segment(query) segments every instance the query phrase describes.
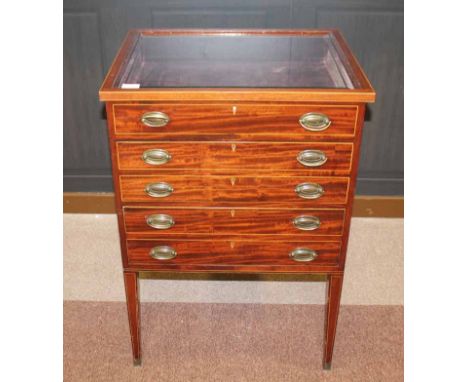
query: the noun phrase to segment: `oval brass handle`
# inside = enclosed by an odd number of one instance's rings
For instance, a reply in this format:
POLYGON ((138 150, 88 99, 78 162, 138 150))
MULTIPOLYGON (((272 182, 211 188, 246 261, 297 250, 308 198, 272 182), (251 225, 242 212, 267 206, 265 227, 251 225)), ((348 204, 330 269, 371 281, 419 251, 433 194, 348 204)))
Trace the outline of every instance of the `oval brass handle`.
POLYGON ((321 166, 326 163, 327 159, 328 159, 326 155, 323 151, 317 150, 304 150, 298 154, 297 158, 296 158, 298 162, 307 167, 317 167, 321 166))
POLYGON ((174 190, 170 184, 163 182, 158 182, 156 183, 151 183, 146 185, 145 190, 145 191, 149 196, 154 197, 166 197, 170 195, 171 195, 174 190))
POLYGON ((174 219, 170 215, 164 214, 154 214, 147 216, 146 221, 148 225, 149 226, 156 229, 168 229, 172 227, 175 223, 174 219))
POLYGON ((168 246, 155 246, 157 247, 153 247, 150 251, 150 256, 155 259, 160 260, 170 260, 176 257, 177 253, 172 247, 168 246))
POLYGON ((331 125, 331 121, 327 115, 320 113, 314 112, 310 112, 303 115, 299 118, 299 122, 304 129, 311 131, 322 131, 326 129, 331 125))
POLYGON ((161 165, 166 163, 170 161, 172 157, 171 156, 166 150, 160 149, 150 149, 145 151, 142 155, 142 160, 146 163, 150 165, 161 165))
POLYGON ((311 216, 303 215, 304 216, 299 216, 293 219, 293 224, 297 229, 304 230, 309 230, 307 231, 315 230, 319 228, 321 223, 319 218, 315 216, 311 216))
POLYGON ((324 193, 324 189, 323 188, 320 184, 316 183, 303 183, 296 186, 295 191, 299 197, 306 199, 317 199, 321 197, 324 193))
POLYGON ((309 262, 315 260, 318 255, 316 251, 308 248, 297 248, 295 249, 289 253, 289 257, 293 260, 299 262, 309 262))
POLYGON ((154 112, 148 112, 142 115, 141 120, 141 122, 145 125, 149 127, 162 127, 167 125, 170 121, 170 119, 168 115, 162 112, 156 111, 154 112))

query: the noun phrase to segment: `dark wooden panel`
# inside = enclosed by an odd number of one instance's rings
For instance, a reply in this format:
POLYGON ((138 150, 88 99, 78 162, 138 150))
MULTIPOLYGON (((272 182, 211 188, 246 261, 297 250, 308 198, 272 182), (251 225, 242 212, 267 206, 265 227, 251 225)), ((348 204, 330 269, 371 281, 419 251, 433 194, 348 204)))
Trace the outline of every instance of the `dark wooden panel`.
POLYGON ((80 169, 64 169, 64 173, 63 186, 64 192, 74 192, 75 190, 79 190, 79 192, 85 192, 89 193, 94 192, 113 192, 114 190, 112 176, 109 169, 88 169, 82 168, 80 169))
POLYGON ((106 124, 102 114, 102 106, 95 96, 103 79, 103 66, 101 60, 101 50, 98 17, 97 13, 65 13, 64 18, 64 170, 73 170, 105 169, 110 172, 110 163, 108 152, 106 124))
POLYGON ((233 10, 229 11, 221 10, 209 10, 185 9, 187 10, 175 11, 158 10, 152 12, 153 20, 153 28, 169 28, 174 25, 183 25, 189 27, 198 27, 201 25, 205 25, 210 28, 235 27, 241 28, 244 27, 249 27, 253 25, 266 25, 268 20, 266 12, 258 10, 233 10))
POLYGON ((224 2, 215 0, 211 0, 195 1, 186 0, 173 3, 163 3, 154 5, 152 13, 152 28, 175 28, 179 27, 190 28, 288 28, 290 25, 290 4, 289 0, 241 0, 224 2))
POLYGON ((332 25, 342 31, 367 74, 379 97, 376 103, 368 106, 372 117, 367 123, 363 133, 359 174, 361 178, 373 177, 382 178, 395 178, 395 173, 399 173, 399 178, 403 178, 403 50, 399 48, 403 46, 403 12, 343 9, 319 9, 317 15, 318 27, 328 27, 332 25))
POLYGON ((129 1, 122 6, 113 6, 100 8, 100 38, 102 42, 103 62, 106 71, 110 66, 123 40, 130 29, 137 28, 151 28, 151 13, 146 6, 135 6, 129 1))
POLYGON ((357 188, 358 194, 371 194, 394 195, 403 194, 403 144, 404 140, 403 117, 403 0, 362 0, 352 3, 344 1, 329 3, 323 1, 293 0, 293 18, 292 22, 295 27, 322 28, 339 28, 367 75, 378 95, 375 104, 368 105, 368 117, 364 128, 357 188))
POLYGON ((402 176, 401 171, 392 178, 390 174, 386 174, 385 173, 386 177, 364 178, 358 178, 356 190, 356 194, 364 196, 367 195, 385 195, 390 196, 403 195, 404 191, 404 180, 402 176))

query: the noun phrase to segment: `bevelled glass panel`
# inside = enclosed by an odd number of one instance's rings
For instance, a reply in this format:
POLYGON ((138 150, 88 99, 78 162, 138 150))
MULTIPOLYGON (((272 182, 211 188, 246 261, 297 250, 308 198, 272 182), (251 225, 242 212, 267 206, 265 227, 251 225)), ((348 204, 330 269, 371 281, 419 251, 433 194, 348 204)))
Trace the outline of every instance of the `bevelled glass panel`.
POLYGON ((115 86, 119 88, 294 88, 354 89, 360 87, 359 81, 353 75, 345 55, 332 34, 300 35, 239 35, 234 33, 214 35, 160 35, 140 34, 129 57, 116 78, 115 86))

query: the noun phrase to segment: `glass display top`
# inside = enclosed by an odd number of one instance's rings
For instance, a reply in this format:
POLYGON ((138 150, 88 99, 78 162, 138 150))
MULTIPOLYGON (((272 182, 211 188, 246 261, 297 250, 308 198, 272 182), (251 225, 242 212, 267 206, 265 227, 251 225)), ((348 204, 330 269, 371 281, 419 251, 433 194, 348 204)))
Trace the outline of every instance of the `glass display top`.
POLYGON ((349 62, 332 33, 311 35, 244 35, 240 34, 204 35, 162 35, 140 34, 120 69, 113 86, 120 89, 157 88, 313 88, 336 89, 356 89, 361 85, 354 75, 349 62))

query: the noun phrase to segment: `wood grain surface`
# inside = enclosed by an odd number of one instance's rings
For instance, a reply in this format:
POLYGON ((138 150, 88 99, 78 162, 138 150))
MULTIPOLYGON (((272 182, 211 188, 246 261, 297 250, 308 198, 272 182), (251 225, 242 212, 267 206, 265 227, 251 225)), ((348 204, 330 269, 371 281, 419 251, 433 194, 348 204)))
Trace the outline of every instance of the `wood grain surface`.
POLYGON ((156 238, 162 235, 168 236, 177 234, 190 235, 198 234, 227 235, 257 236, 266 235, 283 235, 296 236, 304 238, 311 238, 318 235, 326 236, 330 235, 337 236, 341 235, 343 231, 344 209, 299 209, 287 210, 265 209, 235 209, 217 208, 205 209, 185 208, 181 209, 159 208, 124 208, 124 216, 126 233, 135 233, 156 238), (157 229, 147 225, 147 217, 157 214, 164 214, 169 216, 174 220, 174 225, 167 229, 157 229), (320 219, 320 226, 313 230, 300 230, 293 224, 293 220, 300 216, 312 216, 320 219))
POLYGON ((327 266, 331 269, 337 269, 337 264, 340 253, 340 242, 318 242, 270 241, 219 241, 215 240, 203 241, 186 240, 188 241, 165 239, 167 240, 129 240, 127 244, 130 267, 149 267, 153 270, 171 270, 202 271, 206 270, 217 271, 228 270, 236 272, 249 271, 256 269, 268 272, 299 272, 321 270, 323 266, 327 266), (318 256, 313 262, 296 262, 289 257, 289 253, 296 248, 308 248, 317 251, 318 256), (177 256, 170 260, 157 260, 152 258, 149 253, 152 248, 158 246, 170 246, 177 252, 177 256))
POLYGON ((127 308, 133 356, 134 364, 139 364, 141 361, 141 348, 140 325, 140 315, 139 292, 139 284, 138 286, 139 277, 137 272, 124 271, 124 280, 126 296, 127 308))
POLYGON ((280 177, 266 176, 239 176, 235 175, 229 176, 171 175, 160 174, 156 175, 121 175, 119 187, 124 204, 145 202, 157 204, 159 206, 216 206, 220 207, 229 206, 261 206, 289 208, 297 207, 308 208, 326 205, 341 205, 347 201, 349 179, 345 178, 301 176, 284 176, 280 177), (318 183, 324 188, 324 195, 317 199, 306 199, 299 197, 295 191, 297 185, 304 183, 318 183), (173 188, 173 193, 166 197, 154 198, 145 193, 146 184, 164 182, 170 184, 173 188))
POLYGON ((323 364, 324 369, 330 369, 333 353, 335 338, 339 312, 342 287, 343 283, 343 274, 333 274, 328 276, 327 297, 325 313, 325 320, 324 341, 323 364))
POLYGON ((352 143, 313 142, 309 143, 259 142, 250 143, 238 142, 172 142, 164 141, 126 142, 116 141, 119 171, 134 171, 142 170, 156 173, 170 171, 179 171, 232 172, 254 172, 271 173, 294 172, 301 175, 346 175, 350 172, 353 147, 352 143), (299 154, 306 150, 320 150, 327 156, 327 161, 322 165, 315 167, 308 167, 300 163, 297 158, 299 154), (146 163, 142 158, 143 152, 154 149, 163 149, 172 157, 167 163, 155 165, 146 163))
POLYGON ((115 121, 115 136, 156 137, 161 139, 198 140, 202 138, 206 140, 276 140, 311 141, 320 138, 345 138, 352 139, 355 132, 357 111, 357 105, 348 105, 336 106, 312 104, 301 105, 287 104, 282 105, 274 104, 247 104, 243 103, 235 104, 209 104, 160 103, 156 104, 114 104, 112 117, 115 121), (310 112, 323 113, 329 117, 331 124, 325 131, 308 131, 299 124, 299 117, 310 112), (170 121, 165 127, 149 127, 141 122, 141 117, 148 112, 163 112, 169 116, 170 121))

